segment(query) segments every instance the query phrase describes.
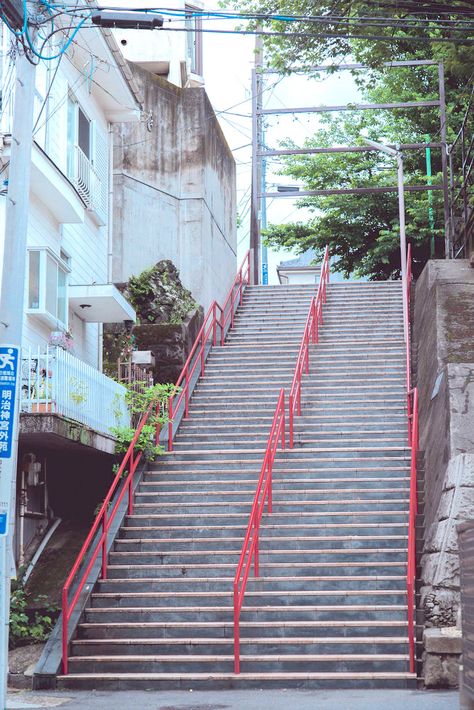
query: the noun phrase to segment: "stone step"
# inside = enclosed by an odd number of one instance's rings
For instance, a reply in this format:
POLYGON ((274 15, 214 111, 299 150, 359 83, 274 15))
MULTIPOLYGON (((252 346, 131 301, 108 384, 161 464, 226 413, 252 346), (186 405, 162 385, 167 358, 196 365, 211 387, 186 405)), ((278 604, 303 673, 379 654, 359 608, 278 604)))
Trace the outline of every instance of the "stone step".
MULTIPOLYGON (((390 573, 383 573, 358 575, 352 574, 340 575, 336 574, 315 576, 308 574, 296 576, 275 576, 267 577, 261 574, 257 580, 250 575, 247 584, 246 595, 254 591, 271 591, 280 594, 291 592, 313 590, 337 595, 340 592, 352 591, 389 590, 406 592, 406 574, 397 574, 390 570, 390 573)), ((170 592, 204 592, 208 593, 229 592, 232 588, 234 575, 217 577, 203 576, 189 577, 181 574, 175 577, 162 576, 138 577, 117 575, 97 584, 99 589, 115 593, 128 592, 137 589, 141 591, 170 592)))
MULTIPOLYGON (((277 525, 266 524, 262 521, 260 528, 260 534, 267 539, 300 535, 324 540, 333 536, 345 535, 366 536, 370 539, 378 540, 382 537, 406 537, 408 526, 407 522, 392 522, 374 523, 366 522, 342 523, 338 522, 322 524, 318 523, 284 523, 277 525)), ((202 536, 205 540, 205 535, 212 535, 214 540, 217 536, 223 541, 234 536, 242 543, 247 528, 246 524, 214 525, 210 522, 196 526, 190 525, 152 525, 153 521, 141 525, 130 516, 120 531, 121 539, 148 538, 152 537, 158 540, 165 541, 169 539, 174 540, 178 545, 182 538, 190 537, 197 544, 202 536)))
MULTIPOLYGON (((295 605, 300 607, 317 605, 327 610, 331 607, 337 608, 349 606, 353 608, 359 606, 367 606, 370 601, 373 607, 379 604, 383 606, 390 605, 403 606, 406 600, 406 590, 350 590, 337 593, 312 589, 297 591, 247 591, 245 597, 245 608, 252 609, 256 605, 291 606, 295 605)), ((186 604, 197 605, 201 607, 227 606, 232 607, 234 594, 230 591, 215 592, 211 597, 207 591, 168 592, 144 591, 96 591, 90 599, 94 607, 108 607, 112 602, 117 607, 166 605, 166 607, 181 607, 186 604)), ((108 589, 106 583, 101 583, 100 588, 108 589)))
POLYGON ((58 688, 88 690, 97 688, 111 690, 133 689, 142 690, 166 690, 179 688, 184 689, 211 690, 230 688, 314 688, 328 689, 339 688, 416 688, 416 676, 407 672, 383 672, 353 673, 349 672, 331 673, 326 671, 319 673, 241 673, 237 676, 233 673, 182 673, 178 672, 153 674, 134 673, 82 674, 70 674, 66 676, 58 676, 58 688))
MULTIPOLYGON (((392 562, 377 560, 370 562, 348 559, 338 562, 315 561, 311 562, 268 562, 262 561, 260 565, 260 574, 269 578, 290 577, 320 576, 332 577, 349 576, 393 575, 397 576, 406 575, 406 563, 400 560, 396 560, 392 562)), ((153 578, 158 574, 162 579, 169 578, 175 579, 181 574, 189 579, 198 578, 204 575, 211 578, 218 578, 224 575, 234 576, 238 558, 228 563, 204 563, 195 562, 160 564, 151 562, 133 563, 129 561, 131 553, 125 553, 123 562, 119 562, 119 553, 112 552, 110 556, 111 562, 108 568, 109 578, 121 578, 125 574, 136 579, 147 578, 153 578)))
MULTIPOLYGON (((363 550, 372 548, 381 549, 391 548, 406 549, 407 535, 344 535, 342 531, 340 535, 323 536, 280 535, 276 537, 261 534, 260 538, 262 549, 271 550, 282 548, 294 548, 302 551, 316 548, 320 550, 349 549, 363 550)), ((240 554, 243 540, 243 535, 236 537, 223 537, 215 536, 211 537, 199 536, 191 538, 183 537, 179 539, 160 537, 151 537, 142 532, 141 537, 120 537, 115 542, 115 550, 123 551, 146 550, 155 550, 158 554, 162 552, 166 553, 183 551, 187 552, 217 548, 223 553, 227 551, 240 554)))
MULTIPOLYGON (((136 639, 151 637, 164 639, 173 638, 187 638, 190 634, 213 638, 231 638, 233 634, 233 623, 216 622, 192 622, 188 621, 171 623, 165 621, 161 622, 143 622, 138 625, 134 622, 110 622, 106 623, 94 622, 81 623, 78 627, 79 638, 121 638, 128 637, 132 630, 136 639)), ((322 638, 332 635, 345 635, 349 633, 354 636, 374 635, 381 636, 385 635, 392 636, 396 633, 406 634, 407 621, 384 621, 376 620, 346 621, 319 621, 293 621, 290 629, 277 622, 241 622, 240 626, 242 637, 266 637, 274 635, 277 629, 283 635, 290 631, 297 635, 322 638)))
MULTIPOLYGON (((261 639, 242 637, 241 642, 241 653, 247 657, 252 654, 271 653, 277 654, 286 653, 299 653, 303 655, 315 655, 321 653, 399 653, 406 653, 408 642, 407 637, 401 636, 369 636, 365 639, 358 637, 327 637, 315 640, 305 637, 269 637, 261 639)), ((137 640, 133 638, 103 639, 78 639, 71 642, 74 655, 81 653, 89 655, 95 654, 100 655, 106 651, 109 655, 155 654, 158 649, 161 655, 175 655, 178 649, 182 655, 206 655, 210 652, 218 655, 233 654, 233 639, 209 638, 194 637, 185 639, 142 638, 137 640)))
MULTIPOLYGON (((254 673, 276 673, 296 671, 301 672, 323 672, 330 669, 332 673, 343 672, 408 672, 408 654, 392 654, 321 654, 317 655, 285 654, 277 656, 250 655, 241 657, 241 673, 248 671, 254 673)), ((217 656, 200 654, 196 656, 149 655, 132 655, 128 654, 122 657, 112 655, 72 657, 70 664, 71 673, 140 673, 166 673, 172 670, 174 665, 179 663, 181 673, 206 672, 211 673, 233 673, 233 655, 217 656)))

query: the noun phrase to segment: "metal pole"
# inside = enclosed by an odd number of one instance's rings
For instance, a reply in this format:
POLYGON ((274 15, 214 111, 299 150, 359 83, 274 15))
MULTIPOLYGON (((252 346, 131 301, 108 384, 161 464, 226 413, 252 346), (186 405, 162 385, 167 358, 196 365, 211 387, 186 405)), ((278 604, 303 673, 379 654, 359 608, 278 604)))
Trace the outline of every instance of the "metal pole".
POLYGON ((442 175, 444 211, 445 235, 445 259, 453 258, 453 237, 450 227, 449 187, 448 176, 447 153, 447 143, 446 128, 447 116, 446 111, 445 88, 444 65, 441 61, 438 68, 439 88, 440 112, 440 131, 441 153, 442 175))
POLYGON ((407 285, 407 255, 406 236, 405 213, 404 184, 404 180, 403 157, 402 153, 398 149, 397 154, 398 195, 399 207, 400 243, 401 271, 403 294, 403 307, 404 329, 405 340, 407 341, 408 335, 408 305, 405 296, 407 285))
MULTIPOLYGON (((265 157, 261 157, 261 177, 262 181, 261 186, 262 195, 261 200, 261 229, 264 230, 267 226, 267 201, 265 196, 266 188, 266 175, 267 161, 265 157)), ((262 285, 268 285, 268 248, 262 243, 261 247, 262 275, 262 285)), ((262 130, 262 147, 265 147, 265 132, 263 127, 262 130)))
MULTIPOLYGON (((435 233, 434 235, 435 226, 433 206, 433 193, 430 189, 428 193, 428 216, 431 233, 430 242, 430 254, 431 258, 435 258, 435 233)), ((429 146, 430 140, 430 135, 425 136, 427 144, 426 151, 426 166, 427 182, 430 187, 432 184, 432 175, 431 154, 431 150, 429 146)))
MULTIPOLYGON (((32 141, 35 68, 25 56, 17 55, 15 92, 8 188, 6 207, 3 275, 0 296, 0 345, 12 345, 20 348, 22 338, 27 245, 27 234, 32 141)), ((19 418, 19 391, 18 386, 13 415, 14 422, 11 457, 0 459, 1 486, 5 490, 10 489, 10 509, 8 513, 8 535, 0 537, 0 707, 6 707, 10 589, 15 511, 19 418)))
POLYGON ((261 67, 262 38, 257 35, 255 55, 255 67, 252 71, 252 170, 250 228, 250 248, 253 267, 252 282, 257 285, 260 281, 260 200, 259 193, 261 185, 261 158, 257 155, 261 150, 261 131, 262 119, 261 115, 262 103, 262 89, 263 81, 261 67))

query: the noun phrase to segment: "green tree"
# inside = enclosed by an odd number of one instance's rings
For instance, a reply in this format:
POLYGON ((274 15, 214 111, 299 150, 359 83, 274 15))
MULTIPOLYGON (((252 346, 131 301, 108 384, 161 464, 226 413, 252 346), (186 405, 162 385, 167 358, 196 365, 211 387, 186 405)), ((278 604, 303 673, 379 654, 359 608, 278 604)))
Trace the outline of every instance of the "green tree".
MULTIPOLYGON (((474 48, 470 43, 474 18, 474 3, 454 0, 448 4, 397 0, 361 0, 245 0, 231 3, 242 13, 259 13, 258 23, 264 32, 284 33, 264 37, 266 62, 284 75, 296 67, 310 74, 312 66, 333 61, 336 65, 347 59, 363 63, 370 69, 353 73, 365 99, 373 104, 438 99, 437 67, 381 69, 382 63, 394 60, 431 59, 444 62, 446 73, 447 120, 448 142, 454 137, 464 114, 471 91, 474 65, 474 48), (276 14, 302 18, 291 22, 276 18, 276 14)), ((300 252, 313 247, 320 256, 326 243, 338 258, 336 269, 375 279, 398 277, 400 265, 398 246, 398 206, 396 193, 330 196, 302 198, 297 204, 313 212, 310 220, 287 225, 270 225, 265 236, 268 245, 295 249, 300 252)), ((391 143, 420 143, 429 135, 434 142, 440 139, 439 112, 435 109, 400 109, 389 111, 345 112, 341 115, 322 115, 319 131, 302 146, 286 140, 285 147, 311 148, 361 144, 360 134, 391 143)), ((294 178, 309 190, 333 188, 378 187, 397 184, 394 161, 379 152, 361 152, 286 157, 281 174, 294 178)), ((427 193, 406 193, 407 235, 413 246, 416 274, 429 256, 429 243, 432 236, 429 225, 427 193)), ((425 180, 424 150, 404 153, 406 184, 422 184, 425 180)), ((443 255, 444 218, 440 193, 434 193, 437 255, 443 255)), ((441 165, 439 151, 433 151, 434 182, 439 182, 441 165)))

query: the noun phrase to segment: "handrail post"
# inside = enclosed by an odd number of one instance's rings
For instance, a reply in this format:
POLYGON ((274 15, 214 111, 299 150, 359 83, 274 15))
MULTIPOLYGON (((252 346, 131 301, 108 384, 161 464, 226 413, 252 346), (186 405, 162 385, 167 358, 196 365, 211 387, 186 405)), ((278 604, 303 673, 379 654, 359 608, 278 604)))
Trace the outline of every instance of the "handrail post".
POLYGON ((68 675, 68 623, 69 619, 68 598, 68 591, 65 586, 62 591, 62 669, 63 675, 68 675))
POLYGON ((292 449, 293 447, 293 438, 294 434, 293 429, 294 425, 293 416, 294 418, 293 403, 293 395, 290 391, 289 398, 288 412, 289 418, 289 448, 292 449))
POLYGON ((234 307, 235 297, 235 293, 234 286, 232 290, 231 303, 231 323, 230 327, 233 328, 234 326, 234 307))
POLYGON ((225 309, 221 309, 220 328, 221 332, 221 336, 220 340, 221 346, 224 346, 225 330, 225 309))
POLYGON ((298 383, 297 398, 297 415, 301 417, 301 371, 298 383))
POLYGON ((201 377, 204 375, 205 371, 205 344, 206 340, 205 335, 205 328, 203 328, 201 338, 201 371, 200 375, 201 377))
POLYGON ((185 398, 185 407, 184 418, 187 419, 189 414, 189 367, 187 366, 186 365, 184 381, 185 380, 184 388, 185 398))
POLYGON ((242 305, 243 301, 243 279, 242 268, 239 274, 239 305, 242 305))
POLYGON ((312 315, 312 340, 313 344, 316 343, 317 334, 316 327, 317 329, 316 320, 316 300, 314 296, 312 299, 311 305, 312 315))
POLYGON ((234 582, 234 673, 239 675, 240 671, 240 631, 239 616, 240 612, 239 607, 239 598, 238 583, 234 582))
POLYGON ((282 450, 285 450, 286 446, 286 434, 285 427, 286 429, 285 412, 285 405, 284 400, 283 398, 282 409, 282 427, 281 442, 281 446, 282 450))
POLYGON ((255 541, 254 550, 254 573, 255 577, 259 577, 259 535, 258 516, 257 511, 258 513, 258 506, 255 507, 253 524, 255 541))
MULTIPOLYGON (((271 452, 270 454, 268 465, 268 486, 267 509, 267 513, 270 514, 272 513, 272 476, 273 456, 271 452)), ((277 439, 276 445, 277 447, 278 441, 277 439)))
POLYGON ((104 581, 107 577, 107 506, 105 506, 103 515, 102 532, 102 567, 101 565, 102 573, 102 578, 104 581))
POLYGON ((132 450, 130 459, 129 470, 128 495, 128 516, 132 515, 133 511, 133 480, 135 467, 134 464, 134 451, 132 450))
POLYGON ((173 414, 173 396, 169 396, 169 406, 168 404, 169 411, 168 435, 168 451, 171 452, 173 451, 173 422, 172 418, 173 414))
POLYGON ((216 303, 214 300, 213 304, 212 308, 213 308, 212 314, 213 332, 213 338, 212 340, 213 346, 216 346, 216 334, 217 330, 216 313, 216 303))

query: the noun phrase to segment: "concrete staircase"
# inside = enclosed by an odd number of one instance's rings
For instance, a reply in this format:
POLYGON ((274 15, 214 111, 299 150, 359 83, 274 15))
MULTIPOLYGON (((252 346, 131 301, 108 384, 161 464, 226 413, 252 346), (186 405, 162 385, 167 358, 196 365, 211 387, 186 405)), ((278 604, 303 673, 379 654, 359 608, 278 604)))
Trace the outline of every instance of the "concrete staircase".
POLYGON ((407 687, 416 681, 408 671, 407 613, 405 588, 410 455, 407 446, 401 285, 396 282, 330 284, 319 344, 311 348, 311 370, 303 385, 303 416, 297 420, 295 449, 277 453, 274 471, 274 513, 263 518, 260 579, 250 578, 241 619, 241 675, 233 675, 233 581, 278 393, 282 385, 288 392, 314 286, 249 287, 225 347, 216 347, 209 357, 206 373, 192 397, 190 418, 180 426, 173 451, 151 466, 137 493, 134 514, 127 518, 110 556, 109 579, 97 584, 71 646, 70 675, 59 679, 62 687, 102 688, 305 687, 407 687))

